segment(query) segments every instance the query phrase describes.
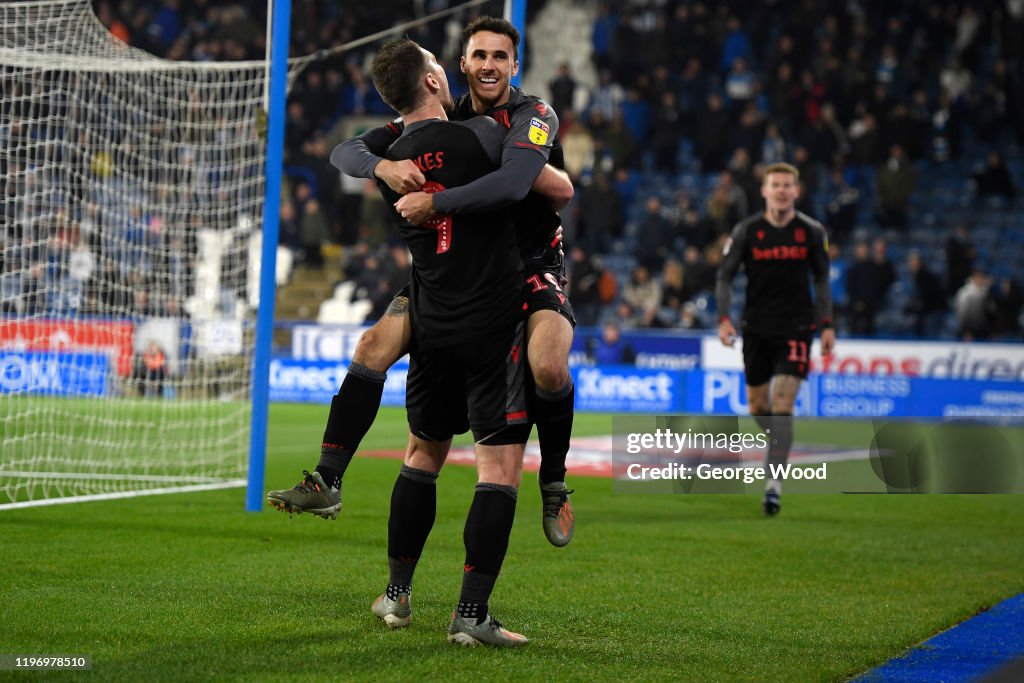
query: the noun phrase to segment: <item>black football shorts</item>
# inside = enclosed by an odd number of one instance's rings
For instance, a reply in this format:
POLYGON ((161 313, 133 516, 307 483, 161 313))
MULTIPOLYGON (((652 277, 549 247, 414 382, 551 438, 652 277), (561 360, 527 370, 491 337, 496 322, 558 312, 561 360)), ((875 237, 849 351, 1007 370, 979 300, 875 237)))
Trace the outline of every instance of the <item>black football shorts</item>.
POLYGON ((749 332, 743 334, 743 355, 746 383, 751 386, 760 386, 770 381, 773 376, 782 374, 795 376, 803 379, 807 379, 810 362, 810 353, 814 334, 806 330, 781 336, 767 336, 749 332))
POLYGON ((525 282, 523 292, 524 300, 523 311, 528 316, 539 310, 552 310, 558 312, 569 321, 572 326, 577 326, 572 306, 563 288, 564 280, 560 278, 558 271, 547 268, 537 268, 524 271, 525 282))
POLYGON ((492 338, 453 346, 415 350, 410 355, 410 367, 407 381, 406 404, 410 431, 422 440, 441 442, 472 429, 475 443, 486 445, 501 445, 525 443, 531 428, 525 404, 525 364, 524 323, 520 322, 506 334, 496 335, 492 338))

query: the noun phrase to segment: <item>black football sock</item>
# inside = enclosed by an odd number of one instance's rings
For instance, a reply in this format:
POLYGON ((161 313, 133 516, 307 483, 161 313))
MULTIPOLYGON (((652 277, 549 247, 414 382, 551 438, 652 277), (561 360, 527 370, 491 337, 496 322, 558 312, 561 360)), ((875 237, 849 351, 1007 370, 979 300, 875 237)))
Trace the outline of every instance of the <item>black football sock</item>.
POLYGON ((477 483, 475 495, 468 514, 464 531, 466 554, 461 594, 457 610, 460 616, 480 623, 487 615, 488 602, 507 550, 515 513, 517 491, 516 487, 487 483, 477 483))
POLYGON ((772 424, 771 420, 772 414, 770 411, 768 413, 762 414, 755 414, 751 413, 751 416, 762 430, 766 432, 771 428, 772 424))
POLYGON ((766 464, 768 468, 768 475, 769 479, 767 488, 773 490, 777 493, 781 492, 781 480, 772 475, 772 465, 778 468, 783 467, 787 464, 793 441, 793 428, 794 422, 792 413, 774 413, 771 419, 771 429, 766 464))
POLYGON ((388 526, 388 559, 390 572, 389 591, 409 590, 415 568, 435 519, 436 511, 436 482, 438 474, 410 467, 403 464, 394 486, 391 499, 388 526))
POLYGON ((373 370, 359 363, 352 362, 337 395, 333 397, 321 448, 321 457, 316 469, 329 487, 338 488, 345 471, 361 440, 373 423, 380 405, 386 373, 373 370))
POLYGON ((537 427, 541 453, 541 462, 539 470, 539 478, 542 483, 561 482, 565 480, 566 470, 566 459, 569 448, 574 415, 574 387, 571 377, 564 387, 552 393, 536 388, 531 415, 537 427))

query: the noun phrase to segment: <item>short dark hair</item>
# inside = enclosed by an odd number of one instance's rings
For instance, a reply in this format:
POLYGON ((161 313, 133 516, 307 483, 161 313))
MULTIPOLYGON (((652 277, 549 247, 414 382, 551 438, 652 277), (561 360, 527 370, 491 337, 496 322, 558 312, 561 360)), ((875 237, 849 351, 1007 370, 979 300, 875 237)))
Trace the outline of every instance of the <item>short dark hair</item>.
POLYGON ((383 100, 400 114, 406 114, 417 108, 422 100, 421 80, 427 69, 426 58, 422 49, 416 42, 406 38, 401 38, 389 42, 382 46, 375 56, 371 66, 371 74, 374 85, 383 100))
POLYGON ((482 31, 486 31, 506 35, 511 39, 513 46, 513 57, 514 61, 518 61, 518 48, 520 41, 520 33, 516 27, 510 22, 502 18, 487 16, 481 16, 467 25, 462 34, 462 39, 464 47, 468 45, 470 38, 475 34, 482 31))

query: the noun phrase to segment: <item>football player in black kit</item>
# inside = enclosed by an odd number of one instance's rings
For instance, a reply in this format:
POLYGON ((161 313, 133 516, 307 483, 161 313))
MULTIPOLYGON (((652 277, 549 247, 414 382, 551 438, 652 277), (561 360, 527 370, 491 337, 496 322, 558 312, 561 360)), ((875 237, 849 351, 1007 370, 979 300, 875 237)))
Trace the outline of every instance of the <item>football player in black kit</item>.
MULTIPOLYGON (((574 516, 565 482, 565 465, 573 418, 574 389, 567 366, 575 321, 570 303, 561 287, 565 283, 558 229, 561 222, 551 203, 564 207, 572 197, 572 186, 566 175, 544 162, 561 165, 561 149, 557 142, 557 117, 546 103, 509 85, 510 78, 518 72, 519 32, 504 19, 482 17, 468 25, 463 34, 466 49, 460 64, 472 91, 457 102, 451 118, 461 120, 486 113, 502 125, 505 135, 501 169, 469 185, 439 192, 423 192, 425 169, 409 160, 385 159, 384 152, 402 131, 398 122, 369 131, 340 145, 331 155, 332 163, 348 175, 378 179, 403 196, 396 206, 411 224, 423 224, 434 215, 479 211, 513 205, 521 255, 526 267, 527 352, 533 388, 528 394, 530 416, 537 426, 542 458, 539 477, 543 506, 542 524, 547 539, 557 547, 570 543, 574 530, 574 516)), ((316 470, 292 490, 269 492, 270 504, 287 511, 309 511, 322 516, 336 516, 340 503, 340 480, 361 439, 371 425, 379 407, 385 373, 408 350, 409 332, 407 291, 398 292, 384 317, 362 335, 343 385, 333 400, 316 470), (327 483, 323 488, 314 476, 327 483)))
MULTIPOLYGON (((766 204, 765 210, 747 218, 736 225, 725 248, 716 283, 716 296, 719 313, 718 338, 728 347, 734 346, 737 332, 731 318, 732 282, 739 269, 744 268, 748 279, 745 309, 742 319, 744 369, 750 413, 763 429, 771 429, 767 459, 769 464, 785 464, 793 441, 793 408, 800 385, 807 377, 810 361, 809 355, 815 331, 820 331, 822 356, 830 355, 835 345, 830 287, 827 233, 821 224, 794 208, 799 195, 799 173, 793 165, 781 163, 770 165, 765 169, 761 192, 766 204), (808 281, 813 281, 813 302, 808 281)), ((781 481, 768 479, 762 506, 766 515, 775 516, 780 510, 781 481)))
MULTIPOLYGON (((525 409, 521 263, 511 213, 504 211, 435 215, 428 225, 414 225, 392 209, 401 234, 414 257, 409 292, 412 337, 406 401, 410 443, 392 494, 388 530, 389 581, 386 592, 373 603, 372 612, 392 628, 407 626, 411 620, 410 596, 414 569, 432 526, 436 509, 436 483, 454 434, 473 430, 479 479, 464 531, 466 554, 460 600, 448 630, 449 642, 513 647, 527 643, 526 638, 503 628, 488 611, 488 601, 505 555, 514 518, 524 447, 531 426, 525 409)), ((372 65, 373 82, 384 100, 404 117, 404 131, 386 152, 387 159, 410 159, 424 172, 424 188, 441 191, 462 186, 493 171, 500 163, 504 130, 491 118, 479 117, 463 122, 447 122, 444 105, 451 100, 444 71, 431 54, 406 38, 382 46, 372 65)), ((381 181, 380 189, 392 207, 401 196, 381 181)))

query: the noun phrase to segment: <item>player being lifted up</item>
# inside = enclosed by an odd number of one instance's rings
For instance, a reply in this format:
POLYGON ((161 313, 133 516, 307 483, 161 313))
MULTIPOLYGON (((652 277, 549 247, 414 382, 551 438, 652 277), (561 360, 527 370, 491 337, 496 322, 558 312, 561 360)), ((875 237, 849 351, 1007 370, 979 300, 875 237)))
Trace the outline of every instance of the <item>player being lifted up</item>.
MULTIPOLYGON (((781 163, 770 165, 765 169, 761 192, 767 208, 743 220, 733 229, 717 275, 716 296, 719 313, 719 339, 728 347, 734 346, 737 331, 731 320, 732 282, 739 269, 744 267, 748 279, 745 310, 742 319, 744 367, 750 413, 762 428, 771 430, 767 458, 769 464, 786 464, 793 439, 793 409, 800 385, 807 377, 810 361, 809 354, 815 330, 820 330, 822 356, 830 355, 835 345, 830 287, 827 233, 821 224, 794 208, 799 195, 799 173, 793 165, 781 163), (809 280, 813 280, 814 298, 810 293, 809 280)), ((772 479, 767 482, 763 503, 764 514, 774 517, 780 510, 781 481, 772 479)))
MULTIPOLYGON (((394 191, 405 195, 396 206, 408 222, 421 225, 432 215, 480 211, 517 203, 512 209, 517 231, 519 248, 526 270, 527 352, 533 389, 527 393, 530 415, 537 426, 542 455, 539 477, 543 506, 543 527, 547 539, 556 546, 568 545, 574 533, 574 518, 565 481, 565 465, 573 418, 574 390, 567 365, 575 322, 571 306, 562 288, 565 281, 558 229, 561 221, 551 204, 561 208, 572 198, 572 186, 566 175, 545 161, 561 167, 561 150, 557 140, 557 116, 545 102, 510 86, 510 78, 518 72, 519 31, 504 19, 481 17, 466 27, 460 67, 469 82, 470 93, 456 101, 451 119, 465 119, 487 113, 506 129, 501 169, 467 185, 431 194, 420 191, 426 178, 415 162, 384 159, 384 153, 402 131, 398 122, 369 131, 340 145, 331 155, 332 163, 350 176, 381 179, 394 191)), ((407 290, 397 293, 384 317, 360 337, 348 374, 331 406, 317 469, 292 490, 270 492, 269 499, 281 509, 335 515, 340 507, 340 485, 343 472, 378 411, 386 370, 407 352, 410 335, 407 290)))
MULTIPOLYGON (((488 601, 506 553, 514 516, 524 448, 531 426, 525 409, 521 264, 512 217, 507 210, 443 216, 429 226, 419 226, 402 219, 392 207, 400 233, 412 252, 414 264, 409 287, 411 342, 406 404, 410 436, 404 462, 392 492, 388 531, 389 582, 386 591, 373 603, 372 612, 392 628, 406 626, 411 622, 411 585, 416 565, 432 527, 436 510, 436 480, 450 448, 452 435, 472 428, 479 479, 463 533, 466 550, 461 596, 447 634, 450 641, 468 645, 518 646, 527 642, 523 636, 505 630, 488 612, 488 601)), ((402 134, 387 150, 388 159, 412 159, 424 168, 428 188, 460 187, 496 169, 500 160, 504 132, 494 120, 480 116, 464 122, 447 122, 443 105, 451 101, 444 72, 430 53, 405 38, 384 45, 373 61, 372 80, 385 101, 403 115, 406 125, 402 134)), ((401 196, 378 180, 386 201, 393 206, 401 196)))

